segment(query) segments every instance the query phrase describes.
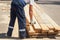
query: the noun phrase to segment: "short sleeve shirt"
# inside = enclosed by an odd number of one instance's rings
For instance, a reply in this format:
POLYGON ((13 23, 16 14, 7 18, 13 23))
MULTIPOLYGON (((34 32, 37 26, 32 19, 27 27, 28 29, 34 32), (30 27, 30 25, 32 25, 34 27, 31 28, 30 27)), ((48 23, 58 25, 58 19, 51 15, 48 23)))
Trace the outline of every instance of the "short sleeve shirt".
POLYGON ((25 2, 31 5, 33 5, 34 4, 34 0, 24 0, 25 2))

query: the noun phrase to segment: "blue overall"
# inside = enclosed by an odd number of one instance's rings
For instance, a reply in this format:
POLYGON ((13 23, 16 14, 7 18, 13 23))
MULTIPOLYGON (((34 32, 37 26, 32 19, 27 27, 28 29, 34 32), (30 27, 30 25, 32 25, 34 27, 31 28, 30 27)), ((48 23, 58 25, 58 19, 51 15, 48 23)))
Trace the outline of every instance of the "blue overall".
POLYGON ((13 35, 12 34, 12 33, 14 26, 16 18, 17 16, 18 20, 19 32, 19 37, 26 37, 26 19, 24 10, 24 6, 27 4, 23 1, 25 0, 12 0, 11 7, 10 17, 10 21, 7 34, 9 36, 13 35))

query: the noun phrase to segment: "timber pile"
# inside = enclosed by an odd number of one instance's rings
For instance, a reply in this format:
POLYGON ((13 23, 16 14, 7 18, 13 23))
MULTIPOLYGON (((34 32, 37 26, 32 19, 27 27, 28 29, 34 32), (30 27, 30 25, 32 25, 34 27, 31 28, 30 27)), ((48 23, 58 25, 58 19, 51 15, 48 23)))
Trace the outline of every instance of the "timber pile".
POLYGON ((60 26, 55 23, 48 15, 44 13, 42 9, 35 3, 33 7, 34 7, 33 10, 34 10, 33 14, 34 12, 33 19, 34 17, 34 21, 36 21, 36 24, 33 25, 29 24, 30 20, 29 13, 29 5, 28 5, 24 8, 25 10, 25 14, 26 12, 25 16, 26 14, 26 25, 27 31, 30 37, 33 37, 31 36, 35 37, 44 36, 55 35, 55 36, 59 33, 60 29, 60 26))

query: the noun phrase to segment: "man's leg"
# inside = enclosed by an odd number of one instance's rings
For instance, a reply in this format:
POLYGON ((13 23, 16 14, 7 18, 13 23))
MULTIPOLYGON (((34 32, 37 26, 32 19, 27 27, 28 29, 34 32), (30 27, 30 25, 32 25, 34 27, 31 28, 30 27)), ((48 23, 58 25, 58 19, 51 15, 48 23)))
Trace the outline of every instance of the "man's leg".
POLYGON ((10 17, 10 21, 8 29, 7 36, 10 36, 11 37, 14 25, 16 17, 15 11, 15 7, 14 4, 11 4, 11 8, 10 17))
POLYGON ((18 6, 17 16, 18 18, 19 30, 19 37, 21 38, 25 38, 26 36, 26 21, 24 9, 22 7, 21 10, 18 6))

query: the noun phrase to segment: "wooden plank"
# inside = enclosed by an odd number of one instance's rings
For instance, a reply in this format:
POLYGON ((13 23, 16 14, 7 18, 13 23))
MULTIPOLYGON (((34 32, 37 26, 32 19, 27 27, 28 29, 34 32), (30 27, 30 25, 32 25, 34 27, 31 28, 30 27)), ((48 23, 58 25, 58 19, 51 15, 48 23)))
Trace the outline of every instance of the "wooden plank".
MULTIPOLYGON (((51 23, 46 19, 46 17, 44 17, 45 15, 42 14, 38 16, 41 16, 41 18, 43 20, 44 23, 43 24, 45 24, 45 26, 47 26, 49 28, 48 34, 56 34, 56 32, 54 32, 54 28, 53 25, 51 25, 51 23), (42 16, 41 16, 42 15, 42 16)), ((36 14, 40 14, 40 12, 36 14)), ((36 10, 37 10, 37 9, 36 10)), ((39 11, 39 10, 38 11, 39 11)))
MULTIPOLYGON (((51 24, 51 26, 48 26, 50 30, 49 29, 48 35, 53 34, 57 35, 58 34, 60 30, 60 26, 56 24, 49 16, 42 11, 40 14, 44 14, 41 16, 46 17, 42 19, 46 19, 50 22, 47 24, 51 24), (53 21, 53 23, 51 22, 53 21), (54 29, 55 29, 55 30, 54 31, 54 29)), ((38 8, 41 12, 41 10, 38 5, 37 10, 38 8)), ((36 4, 36 6, 37 6, 37 5, 36 4)))
POLYGON ((36 20, 34 16, 33 17, 33 18, 36 23, 37 24, 33 24, 35 25, 33 26, 36 32, 41 32, 41 28, 37 21, 36 20))
POLYGON ((35 32, 32 26, 30 26, 29 35, 34 35, 35 32))
POLYGON ((45 14, 45 16, 52 26, 54 28, 56 28, 54 29, 60 31, 60 28, 49 16, 45 14))
POLYGON ((55 29, 56 30, 60 31, 60 29, 59 25, 56 24, 49 16, 45 14, 47 16, 45 16, 49 21, 51 24, 55 29))
POLYGON ((56 34, 56 32, 54 32, 54 29, 52 25, 50 24, 46 24, 49 29, 50 29, 48 33, 49 34, 56 34))
POLYGON ((32 26, 30 25, 28 26, 26 26, 27 31, 29 35, 29 36, 34 34, 35 32, 32 26))
POLYGON ((33 35, 35 32, 33 28, 29 23, 30 22, 29 17, 30 16, 26 14, 28 14, 27 7, 27 5, 24 10, 27 10, 25 11, 26 15, 26 28, 29 35, 33 35))
MULTIPOLYGON (((44 33, 45 34, 45 32, 48 32, 48 34, 52 34, 56 32, 53 31, 54 29, 53 25, 50 22, 48 19, 46 19, 47 17, 45 17, 46 14, 43 14, 43 15, 39 11, 39 10, 34 7, 33 11, 34 10, 34 17, 33 18, 34 18, 34 21, 36 21, 38 23, 33 25, 33 26, 31 24, 29 28, 27 27, 27 29, 31 30, 29 32, 30 35, 39 35, 39 31, 42 31, 42 33, 40 33, 40 34, 43 34, 44 33), (41 15, 37 14, 40 13, 41 15), (42 30, 39 30, 42 29, 42 30), (41 15, 42 15, 42 16, 41 15), (45 18, 44 18, 45 17, 45 18)), ((29 8, 28 8, 28 5, 25 10, 26 10, 26 13, 28 13, 28 14, 26 14, 26 17, 30 23, 30 19, 29 19, 29 10, 28 10, 29 8)))
POLYGON ((60 31, 60 26, 55 23, 49 16, 45 14, 41 8, 35 3, 35 5, 41 12, 41 13, 45 15, 45 16, 53 26, 55 29, 56 30, 60 31))
POLYGON ((34 7, 35 6, 39 11, 40 9, 40 13, 39 13, 43 20, 47 25, 48 27, 49 25, 49 29, 54 29, 53 25, 51 25, 51 24, 48 19, 49 18, 46 18, 47 13, 46 15, 44 14, 42 9, 35 3, 34 7))
POLYGON ((53 20, 51 20, 51 24, 54 26, 55 30, 56 31, 60 31, 60 26, 56 24, 53 20))
POLYGON ((42 28, 42 32, 48 32, 49 30, 49 28, 44 24, 40 24, 42 28))
POLYGON ((26 18, 26 24, 27 24, 26 28, 28 32, 29 35, 33 35, 35 32, 35 31, 32 26, 33 25, 30 25, 28 20, 26 18))
MULTIPOLYGON (((43 13, 42 14, 40 12, 36 14, 41 14, 39 16, 41 16, 41 18, 43 19, 43 22, 44 22, 45 26, 47 26, 49 28, 49 31, 48 34, 55 34, 53 25, 51 25, 51 23, 48 20, 43 13)), ((37 5, 36 5, 37 6, 37 5)), ((36 8, 37 8, 37 7, 36 8)), ((39 10, 38 10, 39 11, 39 10)))
POLYGON ((54 27, 50 24, 46 24, 50 30, 54 30, 54 27))
MULTIPOLYGON (((34 16, 33 15, 33 20, 37 23, 33 25, 32 25, 36 33, 37 32, 41 32, 41 28, 36 20, 34 16)), ((26 11, 27 15, 26 13, 26 17, 30 23, 29 12, 29 8, 28 7, 30 6, 27 6, 26 11)))
POLYGON ((41 33, 36 33, 32 26, 32 24, 31 26, 26 18, 26 25, 27 23, 26 28, 30 38, 31 35, 32 36, 37 36, 37 37, 41 35, 41 33))
POLYGON ((42 32, 48 32, 49 30, 49 28, 44 24, 43 23, 41 17, 40 19, 40 15, 39 17, 37 13, 40 13, 37 11, 39 10, 34 7, 34 15, 35 17, 42 29, 42 32), (41 22, 41 23, 40 24, 40 22, 41 22))

